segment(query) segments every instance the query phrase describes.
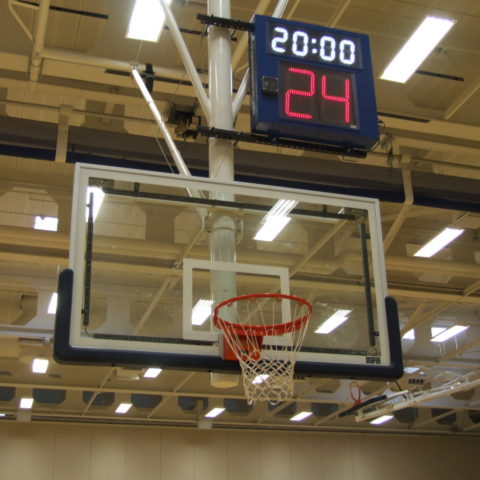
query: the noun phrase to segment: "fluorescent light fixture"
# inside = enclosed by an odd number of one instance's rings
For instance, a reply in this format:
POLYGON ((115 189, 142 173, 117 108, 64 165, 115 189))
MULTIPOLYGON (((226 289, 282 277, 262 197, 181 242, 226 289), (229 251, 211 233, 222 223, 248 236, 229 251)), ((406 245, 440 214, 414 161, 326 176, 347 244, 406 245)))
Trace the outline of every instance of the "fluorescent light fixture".
POLYGON ((58 295, 56 292, 54 292, 51 297, 48 305, 47 312, 49 314, 55 314, 57 309, 58 295))
POLYGON ((377 425, 385 423, 393 419, 393 415, 384 415, 382 416, 377 418, 370 422, 370 424, 377 425))
POLYGON ((261 227, 257 232, 254 238, 255 240, 264 241, 273 241, 285 227, 289 223, 291 219, 288 215, 293 208, 298 204, 299 201, 283 199, 279 199, 265 216, 261 227))
POLYGON ((312 415, 312 412, 310 411, 302 411, 290 418, 290 421, 299 422, 307 418, 312 415))
POLYGON ((469 328, 468 326, 462 325, 455 325, 447 329, 433 337, 431 340, 433 342, 444 342, 469 328))
POLYGON ((19 404, 20 409, 31 409, 33 405, 34 400, 30 397, 22 397, 20 401, 20 406, 19 404))
POLYGON ((411 329, 405 333, 402 338, 402 339, 406 339, 413 340, 415 339, 415 330, 413 329, 411 329))
POLYGON ((6 415, 6 413, 0 413, 0 417, 5 417, 6 415))
POLYGON ((115 412, 115 413, 119 414, 123 414, 127 413, 132 406, 132 403, 120 403, 115 412))
POLYGON ((435 47, 455 24, 455 20, 432 16, 427 16, 386 68, 380 78, 386 80, 402 83, 406 82, 428 56, 435 47))
POLYGON ((192 325, 196 325, 199 326, 203 324, 211 315, 212 311, 213 300, 199 299, 193 308, 191 318, 192 325))
POLYGON ((211 409, 208 413, 204 415, 207 418, 214 418, 220 415, 226 409, 222 407, 216 407, 212 409, 211 409))
POLYGON ((57 231, 58 227, 58 218, 56 217, 40 216, 35 216, 34 223, 34 229, 40 230, 53 231, 57 231))
POLYGON ((269 378, 269 375, 267 374, 260 374, 256 376, 252 382, 252 384, 260 384, 262 383, 269 378))
POLYGON ((351 312, 351 310, 341 309, 338 310, 319 326, 319 328, 314 332, 320 334, 328 334, 342 324, 348 319, 348 316, 351 312))
POLYGON ((104 191, 100 187, 92 186, 88 186, 86 194, 86 203, 87 205, 85 215, 85 220, 88 221, 89 215, 89 205, 91 200, 93 201, 92 216, 94 222, 101 208, 105 195, 104 191))
POLYGON ((264 241, 273 241, 284 228, 290 222, 291 218, 282 216, 271 216, 266 219, 262 226, 257 232, 254 238, 255 240, 264 241))
POLYGON ((143 376, 145 378, 157 378, 159 374, 160 374, 162 370, 161 368, 157 368, 151 367, 146 370, 143 376))
POLYGON ((419 367, 407 366, 408 367, 404 367, 404 372, 408 374, 412 374, 416 372, 421 369, 419 367))
POLYGON ((284 216, 288 215, 293 208, 298 204, 298 201, 293 200, 281 199, 276 202, 276 203, 267 214, 266 217, 273 216, 284 216))
POLYGON ((45 358, 35 358, 32 363, 32 372, 35 373, 42 374, 46 373, 49 364, 49 360, 45 358))
POLYGON ((446 228, 421 248, 413 256, 419 257, 423 257, 430 258, 450 243, 464 232, 464 229, 446 228))
POLYGON ((432 338, 435 337, 441 333, 447 330, 447 328, 445 327, 432 326, 431 329, 431 336, 432 338))
MULTIPOLYGON (((165 15, 159 0, 136 0, 130 19, 126 35, 127 38, 152 42, 158 42, 165 20, 165 15)), ((166 2, 169 6, 173 0, 166 0, 166 2)))

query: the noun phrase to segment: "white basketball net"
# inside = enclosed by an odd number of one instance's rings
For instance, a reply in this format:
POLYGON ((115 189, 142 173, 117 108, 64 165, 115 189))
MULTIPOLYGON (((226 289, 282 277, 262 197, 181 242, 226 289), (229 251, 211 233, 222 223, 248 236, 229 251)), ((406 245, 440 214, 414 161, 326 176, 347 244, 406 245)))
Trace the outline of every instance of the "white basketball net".
POLYGON ((215 310, 214 324, 223 330, 225 339, 240 364, 246 397, 250 404, 258 400, 276 404, 292 398, 294 393, 293 373, 298 351, 302 345, 311 311, 311 305, 303 299, 287 295, 265 294, 246 295, 221 303, 215 310))

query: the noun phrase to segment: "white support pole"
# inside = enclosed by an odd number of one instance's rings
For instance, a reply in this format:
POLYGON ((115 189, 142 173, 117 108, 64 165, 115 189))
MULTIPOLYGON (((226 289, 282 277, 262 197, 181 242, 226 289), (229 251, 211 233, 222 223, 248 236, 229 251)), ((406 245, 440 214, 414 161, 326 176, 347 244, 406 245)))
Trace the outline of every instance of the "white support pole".
POLYGON ((177 24, 169 5, 167 4, 165 0, 159 0, 165 14, 165 19, 178 50, 181 58, 199 101, 200 105, 207 120, 210 121, 211 115, 211 108, 210 103, 200 78, 177 24))
POLYGON ((58 126, 56 147, 55 158, 55 162, 66 163, 66 159, 68 143, 69 123, 70 117, 73 111, 73 107, 69 105, 61 105, 59 109, 59 119, 58 126))
POLYGON ((44 47, 48 17, 50 5, 50 0, 41 0, 37 14, 36 30, 35 33, 30 66, 30 80, 36 82, 39 78, 42 60, 42 52, 44 47))
MULTIPOLYGON (((232 130, 234 123, 232 97, 231 41, 229 29, 215 26, 210 26, 208 32, 209 66, 209 86, 212 111, 210 127, 232 130)), ((236 222, 232 216, 223 213, 211 219, 211 231, 209 239, 210 255, 211 261, 236 263, 236 222)), ((212 180, 225 181, 234 181, 234 149, 232 141, 218 138, 209 138, 209 175, 212 180)), ((215 305, 222 301, 237 296, 236 277, 235 272, 217 271, 211 271, 211 295, 215 305)), ((208 14, 224 18, 230 18, 230 0, 208 0, 208 14)), ((223 376, 220 382, 216 376, 211 374, 211 386, 228 385, 234 385, 239 381, 235 376, 223 376)), ((212 197, 216 199, 234 201, 234 194, 223 192, 212 192, 212 197)), ((225 319, 229 321, 236 321, 235 308, 230 308, 225 319)))

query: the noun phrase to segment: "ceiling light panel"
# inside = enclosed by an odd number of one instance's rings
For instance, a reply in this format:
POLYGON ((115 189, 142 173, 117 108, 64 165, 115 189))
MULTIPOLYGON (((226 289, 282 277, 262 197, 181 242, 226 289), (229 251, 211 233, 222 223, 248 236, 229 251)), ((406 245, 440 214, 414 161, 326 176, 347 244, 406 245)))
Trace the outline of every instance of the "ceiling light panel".
POLYGON ((32 363, 32 372, 35 373, 42 374, 46 373, 49 364, 49 360, 45 358, 35 358, 32 363))
POLYGON ((427 16, 417 29, 386 68, 380 78, 386 80, 402 83, 405 83, 429 55, 435 47, 455 24, 455 20, 433 16, 427 16))
POLYGON ((416 252, 413 256, 420 257, 424 257, 429 258, 433 256, 459 236, 465 231, 462 229, 446 228, 436 236, 416 252))
POLYGON ((461 325, 455 325, 447 329, 435 336, 430 340, 433 342, 444 342, 464 331, 469 328, 467 327, 469 326, 461 325))
POLYGON ((213 408, 207 413, 205 415, 206 418, 214 418, 218 416, 222 413, 224 412, 225 408, 221 407, 216 407, 214 408, 213 408))
POLYGON ((290 421, 297 422, 303 421, 305 419, 311 416, 313 412, 309 411, 302 411, 295 415, 290 418, 290 421))
POLYGON ((161 368, 157 368, 151 367, 146 370, 143 376, 145 377, 143 378, 157 378, 159 374, 160 374, 162 370, 161 368))
POLYGON ((343 309, 338 310, 332 315, 324 322, 320 326, 314 333, 321 334, 327 334, 335 329, 345 322, 348 318, 348 316, 351 312, 351 310, 343 309))
MULTIPOLYGON (((161 33, 165 22, 165 15, 159 0, 136 0, 130 19, 126 35, 127 38, 144 41, 153 42, 158 42, 161 33)), ((166 0, 166 4, 170 5, 173 0, 166 0)))
POLYGON ((377 425, 385 423, 393 419, 393 415, 384 415, 382 416, 377 418, 370 422, 370 424, 377 425))

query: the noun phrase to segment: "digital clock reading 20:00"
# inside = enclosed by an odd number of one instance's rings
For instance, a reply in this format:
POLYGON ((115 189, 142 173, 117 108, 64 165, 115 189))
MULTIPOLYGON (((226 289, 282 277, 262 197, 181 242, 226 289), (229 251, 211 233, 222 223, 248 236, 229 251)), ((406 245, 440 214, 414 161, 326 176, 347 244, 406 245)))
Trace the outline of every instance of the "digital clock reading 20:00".
POLYGON ((252 132, 264 134, 275 137, 295 139, 336 146, 346 151, 352 148, 366 150, 372 147, 378 139, 378 126, 368 37, 365 35, 280 19, 261 16, 255 16, 255 28, 250 40, 251 74, 251 116, 252 132))
POLYGON ((299 29, 293 30, 273 23, 269 23, 269 34, 267 38, 267 49, 272 53, 278 55, 283 55, 288 57, 302 59, 334 65, 341 65, 351 67, 361 67, 361 49, 356 39, 335 34, 319 34, 319 32, 311 29, 299 29))

